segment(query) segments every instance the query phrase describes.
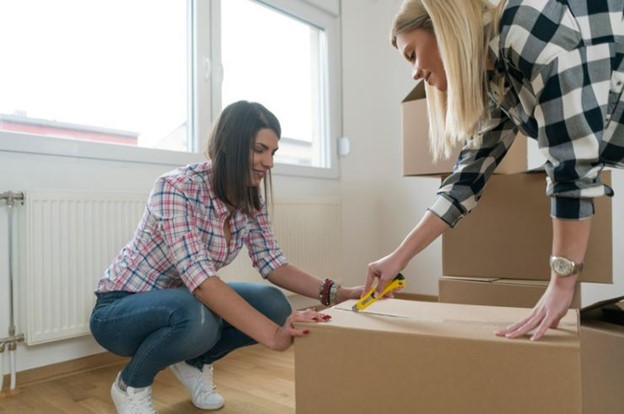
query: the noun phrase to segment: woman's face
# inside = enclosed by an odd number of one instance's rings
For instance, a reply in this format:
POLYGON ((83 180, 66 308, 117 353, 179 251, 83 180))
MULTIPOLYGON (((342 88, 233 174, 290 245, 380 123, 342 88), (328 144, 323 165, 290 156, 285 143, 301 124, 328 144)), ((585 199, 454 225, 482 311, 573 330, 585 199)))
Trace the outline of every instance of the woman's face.
POLYGON ((259 186, 262 180, 273 166, 273 157, 278 148, 278 138, 275 132, 271 129, 263 128, 256 134, 251 160, 251 182, 253 186, 259 186))
POLYGON ((408 60, 413 69, 412 76, 415 80, 423 79, 432 86, 443 92, 447 91, 447 81, 443 63, 441 59, 435 35, 430 31, 422 29, 417 29, 404 33, 398 34, 396 37, 397 50, 408 60))

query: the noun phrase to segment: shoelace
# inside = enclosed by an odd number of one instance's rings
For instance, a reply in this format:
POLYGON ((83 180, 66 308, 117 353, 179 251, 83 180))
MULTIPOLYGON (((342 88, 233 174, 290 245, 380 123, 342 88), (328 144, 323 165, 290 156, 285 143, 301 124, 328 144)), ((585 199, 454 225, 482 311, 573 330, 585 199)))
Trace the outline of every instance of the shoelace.
POLYGON ((195 387, 193 393, 196 395, 208 394, 212 394, 217 388, 212 380, 212 366, 209 368, 204 367, 206 372, 201 371, 197 369, 192 369, 187 371, 186 375, 189 375, 193 378, 188 378, 195 387))
POLYGON ((153 412, 156 412, 152 404, 151 395, 151 390, 145 390, 147 391, 140 392, 132 395, 131 401, 133 410, 137 410, 138 411, 147 407, 153 412))
POLYGON ((204 372, 199 370, 193 370, 193 376, 196 376, 196 383, 200 384, 198 391, 200 391, 200 393, 204 393, 211 394, 215 391, 216 387, 212 379, 212 367, 203 369, 208 369, 208 372, 204 372))

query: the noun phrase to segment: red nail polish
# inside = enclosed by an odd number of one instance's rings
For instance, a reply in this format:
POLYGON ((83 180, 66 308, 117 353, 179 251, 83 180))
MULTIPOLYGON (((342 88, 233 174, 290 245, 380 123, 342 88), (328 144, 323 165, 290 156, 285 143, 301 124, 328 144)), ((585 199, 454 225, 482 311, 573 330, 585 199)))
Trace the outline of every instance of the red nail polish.
POLYGON ((307 329, 303 331, 304 336, 305 335, 309 334, 309 330, 307 329))
POLYGON ((327 320, 331 319, 331 315, 324 315, 323 318, 323 320, 327 321, 327 320))

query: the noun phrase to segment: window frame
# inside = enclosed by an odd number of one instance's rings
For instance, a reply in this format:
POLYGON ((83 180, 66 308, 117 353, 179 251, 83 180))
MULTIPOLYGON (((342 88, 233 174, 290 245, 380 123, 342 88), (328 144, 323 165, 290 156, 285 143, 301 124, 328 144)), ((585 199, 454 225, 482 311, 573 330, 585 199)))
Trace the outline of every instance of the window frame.
MULTIPOLYGON (((212 123, 221 110, 221 81, 223 77, 220 44, 220 12, 221 0, 202 1, 198 0, 186 0, 189 11, 189 49, 191 53, 188 71, 188 99, 189 129, 192 139, 189 152, 185 152, 83 141, 63 138, 7 131, 0 131, 0 151, 8 152, 128 162, 140 164, 182 165, 203 160, 203 154, 212 123)), ((326 168, 275 163, 273 174, 277 175, 319 178, 339 178, 337 142, 342 130, 340 67, 340 26, 339 17, 303 0, 254 0, 325 30, 328 42, 326 83, 327 127, 329 134, 326 151, 330 166, 326 168)))

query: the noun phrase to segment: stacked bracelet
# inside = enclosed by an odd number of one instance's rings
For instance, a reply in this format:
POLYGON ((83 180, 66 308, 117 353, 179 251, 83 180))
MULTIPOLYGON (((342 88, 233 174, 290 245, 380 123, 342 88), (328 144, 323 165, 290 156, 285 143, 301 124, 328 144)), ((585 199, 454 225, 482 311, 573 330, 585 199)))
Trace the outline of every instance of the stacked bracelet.
POLYGON ((322 281, 319 292, 319 297, 322 304, 326 306, 333 306, 337 304, 337 291, 340 286, 332 280, 326 277, 322 281))
POLYGON ((341 286, 336 283, 333 283, 330 289, 329 296, 329 302, 330 306, 333 306, 337 304, 337 296, 338 288, 341 286))
POLYGON ((329 292, 331 288, 331 287, 334 283, 332 280, 326 277, 323 280, 320 287, 319 297, 322 304, 326 306, 329 306, 329 292))

